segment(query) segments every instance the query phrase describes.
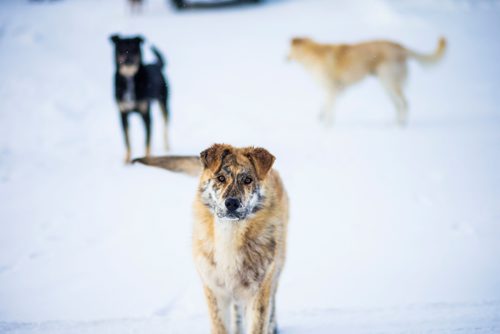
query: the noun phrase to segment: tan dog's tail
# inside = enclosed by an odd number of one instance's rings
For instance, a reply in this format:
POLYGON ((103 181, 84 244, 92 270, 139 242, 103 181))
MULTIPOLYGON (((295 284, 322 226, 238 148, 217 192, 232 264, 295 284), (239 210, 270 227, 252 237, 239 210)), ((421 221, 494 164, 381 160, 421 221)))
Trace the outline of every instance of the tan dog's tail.
POLYGON ((435 52, 431 54, 423 54, 407 49, 406 49, 408 56, 412 57, 422 64, 425 65, 429 65, 437 63, 443 56, 446 50, 447 42, 445 38, 441 37, 438 42, 438 46, 435 52))
POLYGON ((202 165, 199 156, 163 156, 161 157, 145 157, 133 160, 132 162, 134 163, 138 162, 147 165, 162 168, 171 171, 186 174, 195 177, 200 175, 202 170, 202 165))

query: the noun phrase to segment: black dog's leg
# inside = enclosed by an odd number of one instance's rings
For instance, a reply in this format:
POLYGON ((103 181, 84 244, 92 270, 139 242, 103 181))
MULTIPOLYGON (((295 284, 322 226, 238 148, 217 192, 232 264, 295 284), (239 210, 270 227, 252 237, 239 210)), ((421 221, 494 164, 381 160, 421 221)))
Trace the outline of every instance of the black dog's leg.
POLYGON ((148 107, 146 111, 141 111, 141 115, 144 123, 145 128, 146 150, 145 154, 146 156, 150 156, 151 150, 151 115, 149 107, 148 107))
POLYGON ((128 112, 120 112, 121 118, 122 127, 126 148, 125 164, 126 163, 130 163, 131 159, 131 150, 130 146, 129 133, 128 112))
POLYGON ((169 137, 168 133, 169 119, 169 111, 168 106, 166 101, 159 101, 159 105, 163 116, 164 122, 164 142, 165 150, 168 151, 170 147, 169 146, 169 137))

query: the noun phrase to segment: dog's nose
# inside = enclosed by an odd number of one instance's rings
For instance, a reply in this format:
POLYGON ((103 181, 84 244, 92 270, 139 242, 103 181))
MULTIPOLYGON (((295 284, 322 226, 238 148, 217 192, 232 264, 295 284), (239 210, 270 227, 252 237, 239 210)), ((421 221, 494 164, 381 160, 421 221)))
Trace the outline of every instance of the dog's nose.
POLYGON ((237 210, 240 206, 240 202, 238 199, 234 198, 228 198, 227 200, 226 198, 225 205, 226 207, 229 212, 233 212, 237 210))

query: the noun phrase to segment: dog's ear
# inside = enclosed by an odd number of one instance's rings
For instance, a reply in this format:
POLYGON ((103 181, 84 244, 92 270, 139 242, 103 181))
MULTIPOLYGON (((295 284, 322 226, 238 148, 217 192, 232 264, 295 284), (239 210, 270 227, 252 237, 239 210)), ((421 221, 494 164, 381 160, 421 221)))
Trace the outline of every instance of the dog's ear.
POLYGON ((304 37, 296 37, 292 39, 291 42, 292 45, 295 46, 304 45, 302 44, 308 43, 312 41, 310 38, 304 37))
POLYGON ((137 36, 133 39, 138 42, 140 44, 142 44, 144 42, 144 38, 140 35, 137 36))
POLYGON ((118 34, 114 34, 110 36, 110 41, 116 44, 121 38, 120 37, 118 34))
POLYGON ((210 170, 215 173, 220 167, 223 160, 227 155, 231 153, 230 145, 220 144, 215 144, 200 153, 200 158, 204 168, 210 170))
POLYGON ((259 180, 263 180, 265 178, 272 167, 275 160, 275 157, 265 149, 259 147, 257 148, 251 148, 246 155, 250 160, 254 166, 257 176, 259 180))

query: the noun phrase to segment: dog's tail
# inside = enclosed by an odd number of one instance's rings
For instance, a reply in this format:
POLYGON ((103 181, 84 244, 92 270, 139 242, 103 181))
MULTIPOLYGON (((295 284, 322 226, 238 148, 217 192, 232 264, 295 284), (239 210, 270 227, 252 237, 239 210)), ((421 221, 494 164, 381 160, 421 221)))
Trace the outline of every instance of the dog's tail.
POLYGON ((151 46, 151 51, 153 52, 157 59, 157 65, 161 68, 163 68, 166 64, 163 57, 160 52, 155 46, 151 46))
POLYGON ((135 163, 138 162, 146 165, 151 166, 162 168, 171 171, 186 174, 195 177, 200 175, 202 170, 202 165, 199 156, 162 156, 160 157, 146 157, 135 159, 131 162, 135 163))
POLYGON ((434 53, 430 54, 423 54, 413 51, 409 49, 406 49, 408 56, 409 56, 415 59, 420 63, 424 65, 431 65, 437 63, 444 56, 447 46, 447 42, 445 38, 441 37, 438 42, 438 46, 434 53))

